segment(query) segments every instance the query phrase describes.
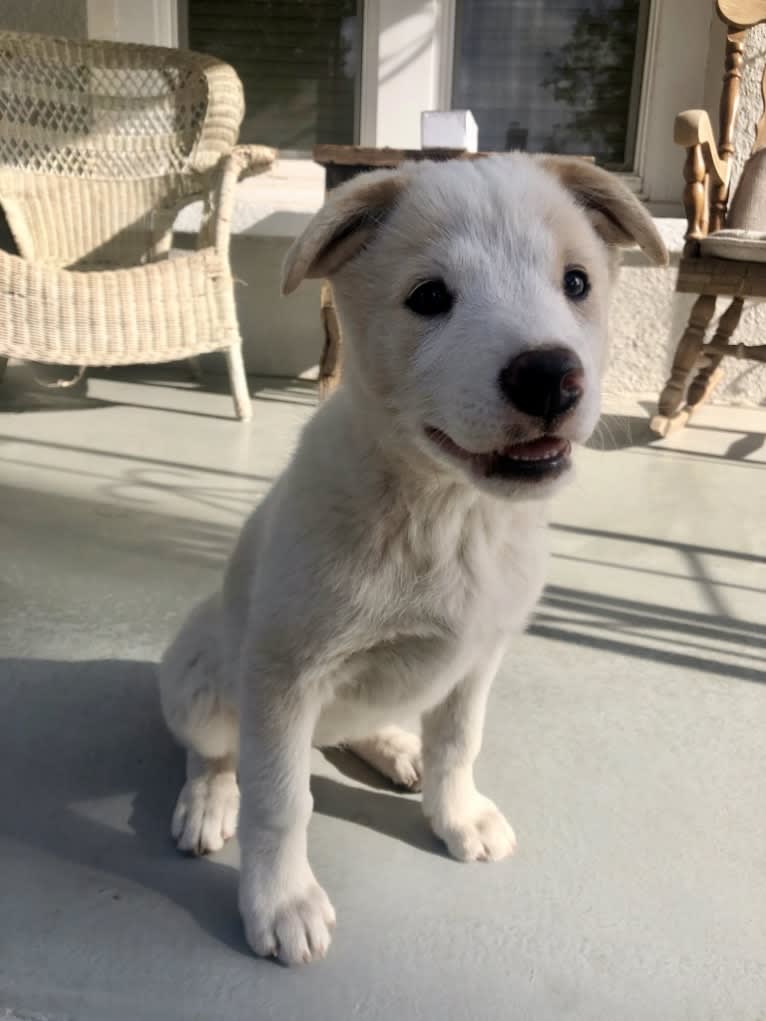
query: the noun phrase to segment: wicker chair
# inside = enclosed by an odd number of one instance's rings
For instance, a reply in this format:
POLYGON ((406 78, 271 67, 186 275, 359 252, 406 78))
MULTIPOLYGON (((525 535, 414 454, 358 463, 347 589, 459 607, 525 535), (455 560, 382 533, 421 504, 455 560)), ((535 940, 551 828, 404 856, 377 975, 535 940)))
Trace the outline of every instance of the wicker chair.
POLYGON ((251 413, 242 355, 229 258, 230 221, 236 183, 241 177, 267 170, 276 155, 269 147, 235 145, 244 108, 241 84, 233 68, 211 57, 171 49, 0 32, 0 201, 20 254, 0 253, 0 378, 8 358, 83 366, 168 362, 216 350, 226 351, 236 413, 245 420, 251 413), (173 223, 181 207, 202 198, 203 220, 195 251, 170 257, 173 223))

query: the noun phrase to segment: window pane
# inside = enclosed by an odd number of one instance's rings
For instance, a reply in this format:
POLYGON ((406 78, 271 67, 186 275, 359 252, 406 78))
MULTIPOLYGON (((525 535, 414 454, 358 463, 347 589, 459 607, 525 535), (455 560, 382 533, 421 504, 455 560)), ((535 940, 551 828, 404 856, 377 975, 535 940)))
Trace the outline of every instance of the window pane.
POLYGON ((288 150, 309 150, 316 142, 352 144, 356 136, 358 87, 361 50, 361 20, 357 0, 188 0, 188 32, 190 48, 220 57, 235 68, 243 82, 246 101, 246 113, 241 135, 242 140, 269 144, 288 150))
POLYGON ((455 52, 453 107, 471 109, 479 126, 479 146, 486 150, 523 149, 527 150, 594 155, 600 163, 616 168, 631 167, 649 0, 458 0, 455 52))

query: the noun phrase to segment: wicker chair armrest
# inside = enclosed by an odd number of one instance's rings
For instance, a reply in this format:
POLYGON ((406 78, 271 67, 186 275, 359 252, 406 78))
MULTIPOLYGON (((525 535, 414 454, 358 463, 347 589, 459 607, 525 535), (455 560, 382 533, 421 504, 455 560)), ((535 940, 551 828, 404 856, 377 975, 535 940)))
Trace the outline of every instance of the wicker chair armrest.
POLYGON ((269 170, 277 157, 277 150, 263 145, 249 144, 238 144, 233 149, 228 159, 233 164, 232 170, 238 167, 238 179, 256 175, 269 170))
POLYGON ((730 162, 720 156, 709 116, 705 110, 686 110, 677 115, 674 124, 674 142, 688 150, 699 146, 701 150, 707 172, 716 184, 723 187, 728 187, 730 172, 730 162))
POLYGON ((254 145, 236 145, 229 154, 221 160, 212 178, 211 190, 206 203, 206 214, 198 240, 198 247, 214 246, 223 256, 228 257, 232 215, 237 183, 241 178, 258 174, 266 171, 271 167, 276 156, 276 151, 266 146, 254 145))

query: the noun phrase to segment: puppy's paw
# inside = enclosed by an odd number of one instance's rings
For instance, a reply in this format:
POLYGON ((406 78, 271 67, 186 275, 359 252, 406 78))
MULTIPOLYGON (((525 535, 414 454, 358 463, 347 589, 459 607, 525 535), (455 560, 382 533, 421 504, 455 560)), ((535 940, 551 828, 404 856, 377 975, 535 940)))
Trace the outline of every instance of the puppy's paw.
POLYGON ((421 741, 418 736, 395 726, 390 726, 382 729, 371 737, 350 742, 348 747, 371 766, 397 786, 413 792, 421 790, 423 766, 422 759, 421 741))
POLYGON ((171 824, 171 832, 179 850, 188 854, 202 855, 222 849, 225 841, 234 835, 237 829, 240 795, 235 774, 229 771, 204 775, 187 781, 180 793, 171 824))
POLYGON ((308 886, 299 893, 286 893, 269 903, 271 897, 248 896, 240 893, 240 909, 248 943, 257 955, 276 958, 285 965, 305 963, 324 958, 331 943, 331 930, 335 923, 335 912, 327 895, 320 885, 313 878, 308 886))
POLYGON ((434 813, 429 819, 433 832, 443 840, 452 856, 461 861, 498 861, 512 854, 516 846, 516 837, 509 823, 493 802, 477 793, 471 800, 468 806, 464 806, 458 811, 448 809, 434 813))

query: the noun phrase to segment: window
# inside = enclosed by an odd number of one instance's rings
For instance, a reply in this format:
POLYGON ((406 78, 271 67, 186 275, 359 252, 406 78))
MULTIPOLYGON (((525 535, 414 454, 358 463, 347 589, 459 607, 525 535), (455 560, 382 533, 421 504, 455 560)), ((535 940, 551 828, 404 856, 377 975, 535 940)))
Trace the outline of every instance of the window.
POLYGON ((479 126, 479 142, 481 149, 501 151, 511 149, 592 155, 603 165, 616 170, 631 170, 633 163, 649 0, 457 0, 452 107, 471 109, 479 126))
POLYGON ((246 112, 240 140, 273 145, 285 150, 310 150, 315 143, 353 143, 357 136, 361 49, 361 0, 188 0, 187 21, 189 48, 215 55, 234 66, 244 85, 246 112))

